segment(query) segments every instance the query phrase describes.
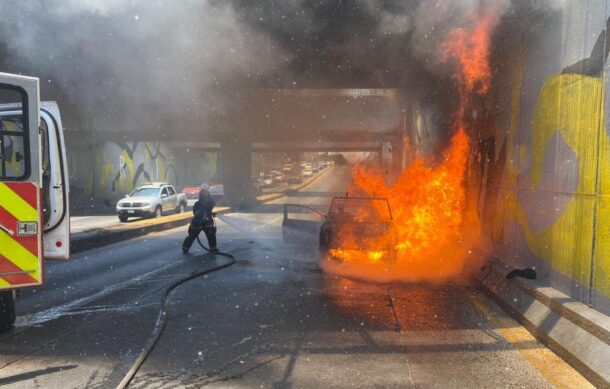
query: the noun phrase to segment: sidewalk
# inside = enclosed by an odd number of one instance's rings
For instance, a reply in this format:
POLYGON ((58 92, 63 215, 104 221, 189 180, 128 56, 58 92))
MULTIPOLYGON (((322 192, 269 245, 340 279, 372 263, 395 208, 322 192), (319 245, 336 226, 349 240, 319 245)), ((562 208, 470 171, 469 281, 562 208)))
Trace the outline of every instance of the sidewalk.
POLYGON ((506 279, 506 274, 514 269, 497 258, 491 258, 475 277, 483 290, 489 294, 504 310, 510 313, 537 338, 577 370, 597 387, 610 387, 610 326, 610 317, 573 299, 557 290, 547 286, 538 281, 520 278, 506 279))

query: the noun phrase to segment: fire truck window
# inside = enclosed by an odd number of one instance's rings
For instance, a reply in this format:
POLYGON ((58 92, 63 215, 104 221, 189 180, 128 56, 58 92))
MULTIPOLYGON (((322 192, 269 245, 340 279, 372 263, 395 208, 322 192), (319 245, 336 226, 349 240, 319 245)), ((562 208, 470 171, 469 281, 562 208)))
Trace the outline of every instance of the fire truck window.
POLYGON ((0 85, 0 180, 18 181, 27 179, 30 155, 29 156, 28 135, 27 128, 24 128, 24 116, 20 112, 24 99, 19 91, 5 87, 0 85))
POLYGON ((23 129, 20 122, 4 119, 1 123, 0 132, 1 136, 0 145, 0 178, 9 179, 17 179, 25 176, 26 172, 26 149, 24 143, 23 129))

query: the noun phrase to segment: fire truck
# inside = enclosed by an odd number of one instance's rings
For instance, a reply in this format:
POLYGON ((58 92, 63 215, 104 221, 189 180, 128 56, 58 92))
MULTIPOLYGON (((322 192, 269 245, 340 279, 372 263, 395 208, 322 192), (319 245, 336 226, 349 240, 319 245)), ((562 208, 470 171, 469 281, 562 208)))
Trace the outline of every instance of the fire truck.
POLYGON ((43 259, 67 259, 70 253, 69 218, 69 189, 63 128, 57 103, 39 101, 39 79, 13 74, 0 73, 0 330, 10 329, 15 321, 15 298, 18 290, 43 285, 43 259))

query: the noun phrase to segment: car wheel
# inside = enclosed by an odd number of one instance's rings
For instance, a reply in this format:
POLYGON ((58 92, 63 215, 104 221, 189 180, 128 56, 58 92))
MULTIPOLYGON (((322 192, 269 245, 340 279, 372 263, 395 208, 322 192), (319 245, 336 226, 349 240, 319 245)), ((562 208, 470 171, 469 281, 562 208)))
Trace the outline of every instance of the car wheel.
POLYGON ((128 216, 119 215, 118 217, 121 223, 122 221, 123 223, 128 221, 128 216))
POLYGON ((154 218, 158 218, 163 216, 162 212, 161 207, 158 207, 155 209, 154 218))
POLYGON ((182 203, 181 203, 178 208, 177 212, 180 213, 184 213, 185 211, 185 205, 182 203))

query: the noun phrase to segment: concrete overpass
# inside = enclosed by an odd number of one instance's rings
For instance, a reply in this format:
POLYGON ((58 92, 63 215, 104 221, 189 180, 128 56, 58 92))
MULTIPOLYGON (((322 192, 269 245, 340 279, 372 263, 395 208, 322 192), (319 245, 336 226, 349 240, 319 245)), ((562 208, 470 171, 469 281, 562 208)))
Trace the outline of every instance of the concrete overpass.
MULTIPOLYGON (((388 169, 396 173, 403 167, 395 164, 406 159, 402 156, 405 137, 422 149, 435 147, 439 137, 436 124, 429 113, 409 99, 408 91, 395 89, 259 89, 236 92, 230 103, 223 104, 223 110, 208 114, 198 128, 182 128, 178 125, 128 131, 113 129, 83 133, 76 130, 68 130, 66 134, 68 145, 73 151, 80 150, 80 154, 89 154, 101 144, 106 145, 101 160, 84 159, 90 166, 83 173, 88 175, 101 164, 106 167, 102 169, 104 191, 115 197, 143 178, 157 176, 180 184, 205 179, 197 176, 197 166, 216 166, 204 175, 223 182, 232 204, 247 201, 251 196, 251 175, 252 153, 347 152, 374 152, 388 164, 388 169), (162 170, 157 167, 139 169, 142 163, 135 162, 138 153, 145 153, 144 161, 161 157, 169 161, 162 170), (121 185, 120 180, 129 181, 129 175, 132 182, 121 185), (117 181, 109 187, 108 180, 117 181), (168 170, 174 177, 167 177, 168 170), (392 158, 395 154, 401 158, 392 158), (389 166, 392 161, 396 166, 389 166)), ((90 188, 94 194, 99 192, 99 186, 90 188)))

